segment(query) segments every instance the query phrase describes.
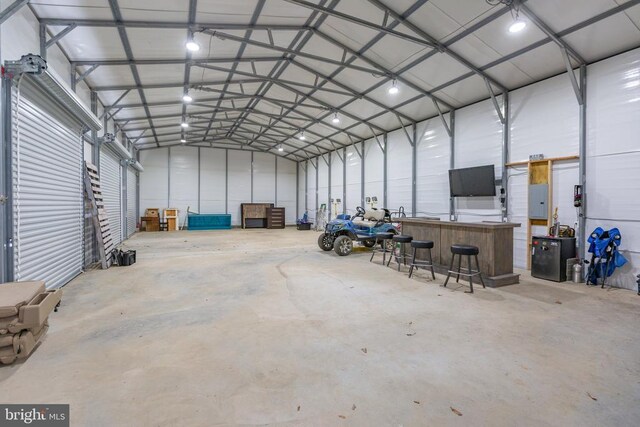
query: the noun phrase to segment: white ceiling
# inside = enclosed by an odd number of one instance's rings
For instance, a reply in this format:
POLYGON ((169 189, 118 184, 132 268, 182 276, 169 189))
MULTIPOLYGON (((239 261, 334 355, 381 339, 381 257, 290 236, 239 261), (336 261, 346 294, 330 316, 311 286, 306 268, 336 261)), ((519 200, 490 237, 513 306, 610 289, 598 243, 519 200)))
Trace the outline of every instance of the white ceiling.
MULTIPOLYGON (((491 79, 496 93, 526 85, 565 71, 559 46, 521 10, 519 17, 529 23, 523 32, 511 35, 507 30, 514 19, 506 4, 493 5, 484 0, 290 0, 55 0, 31 0, 30 5, 37 17, 47 23, 49 33, 54 35, 73 22, 79 25, 58 42, 71 61, 105 61, 85 78, 107 107, 129 90, 112 111, 116 120, 141 149, 177 144, 183 136, 193 145, 228 144, 263 150, 299 159, 351 144, 386 131, 437 115, 436 101, 443 112, 489 97, 484 77, 491 79), (192 27, 201 49, 191 57, 207 63, 187 65, 188 55, 184 46, 189 33, 190 2, 194 5, 192 27), (119 37, 112 6, 123 16, 126 41, 119 37), (188 88, 195 102, 183 106, 181 94, 188 88), (404 16, 408 22, 394 22, 382 9, 404 16), (395 78, 401 91, 393 97, 386 92, 395 78), (184 119, 192 124, 185 133, 179 125, 184 119), (430 48, 431 42, 440 43, 441 50, 430 48), (301 131, 305 130, 305 141, 297 139, 301 131), (284 152, 276 151, 278 144, 284 144, 284 152), (337 112, 340 123, 331 123, 337 112), (129 44, 129 56, 122 41, 129 44)), ((523 5, 556 35, 588 63, 640 46, 640 0, 528 0, 523 5)), ((92 65, 84 63, 76 68, 80 74, 92 65)))

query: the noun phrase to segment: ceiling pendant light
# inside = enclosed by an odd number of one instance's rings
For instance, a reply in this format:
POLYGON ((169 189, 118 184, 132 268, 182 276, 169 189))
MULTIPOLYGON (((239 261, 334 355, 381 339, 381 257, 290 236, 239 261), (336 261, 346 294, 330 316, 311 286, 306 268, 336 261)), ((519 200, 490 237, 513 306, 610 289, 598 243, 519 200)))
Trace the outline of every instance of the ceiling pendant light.
POLYGON ((192 38, 190 38, 186 43, 185 45, 188 51, 195 52, 200 50, 200 45, 192 38))
POLYGON ((398 88, 396 79, 393 79, 391 88, 390 86, 388 90, 388 92, 389 94, 394 95, 398 93, 399 92, 399 88, 398 88))
POLYGON ((339 124, 340 122, 340 117, 339 119, 338 114, 336 111, 332 120, 333 123, 335 124, 339 124))
POLYGON ((183 144, 187 143, 186 142, 186 139, 183 138, 183 140, 182 138, 180 142, 183 144))
POLYGON ((188 128, 189 126, 190 125, 186 122, 182 122, 181 125, 182 128, 188 128))
POLYGON ((299 140, 300 140, 304 141, 306 138, 304 132, 305 131, 301 131, 301 134, 299 136, 299 140))
POLYGON ((187 103, 189 103, 193 101, 193 98, 187 93, 185 93, 182 98, 183 101, 187 103))
POLYGON ((517 33, 522 31, 526 26, 526 22, 520 19, 519 16, 521 1, 519 0, 512 0, 507 3, 503 0, 500 2, 507 4, 510 10, 513 20, 512 24, 509 26, 508 31, 511 33, 517 33))
POLYGON ((512 33, 516 33, 522 31, 526 26, 526 22, 523 21, 517 18, 516 19, 509 28, 509 32, 512 33))
POLYGON ((284 150, 284 148, 282 144, 278 145, 278 150, 279 152, 283 152, 284 150))

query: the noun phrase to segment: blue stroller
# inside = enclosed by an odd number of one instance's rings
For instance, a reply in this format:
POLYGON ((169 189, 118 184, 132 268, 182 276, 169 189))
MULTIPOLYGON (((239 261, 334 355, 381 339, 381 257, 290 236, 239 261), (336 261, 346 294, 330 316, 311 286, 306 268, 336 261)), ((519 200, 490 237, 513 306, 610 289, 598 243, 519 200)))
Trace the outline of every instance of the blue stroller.
POLYGON ((606 231, 598 226, 591 234, 588 239, 589 247, 588 252, 592 253, 592 256, 587 276, 587 285, 592 284, 597 286, 599 278, 601 281, 601 287, 604 288, 607 278, 613 274, 616 268, 621 267, 627 262, 626 258, 619 252, 619 247, 621 243, 621 233, 616 227, 606 231))

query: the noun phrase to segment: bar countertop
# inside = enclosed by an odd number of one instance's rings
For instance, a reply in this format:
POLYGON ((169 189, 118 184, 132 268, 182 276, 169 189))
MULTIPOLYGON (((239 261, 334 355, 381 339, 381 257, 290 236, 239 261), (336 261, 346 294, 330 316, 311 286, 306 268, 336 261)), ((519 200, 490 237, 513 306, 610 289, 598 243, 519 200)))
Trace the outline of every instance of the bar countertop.
POLYGON ((421 224, 436 225, 454 227, 459 227, 482 228, 489 229, 512 228, 516 228, 522 225, 518 223, 502 222, 472 222, 450 221, 435 220, 427 218, 413 217, 409 217, 405 218, 401 218, 397 221, 404 223, 421 224))

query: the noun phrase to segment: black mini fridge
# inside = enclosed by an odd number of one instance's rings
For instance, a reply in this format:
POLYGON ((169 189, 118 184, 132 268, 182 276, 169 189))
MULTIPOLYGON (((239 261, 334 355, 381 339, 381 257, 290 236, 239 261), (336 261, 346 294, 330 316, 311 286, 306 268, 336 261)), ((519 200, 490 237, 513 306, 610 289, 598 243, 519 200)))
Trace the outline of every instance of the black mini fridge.
POLYGON ((558 282, 562 282, 567 280, 566 270, 567 260, 576 256, 576 238, 570 238, 550 237, 542 236, 535 236, 532 238, 531 269, 531 275, 534 277, 558 282))

